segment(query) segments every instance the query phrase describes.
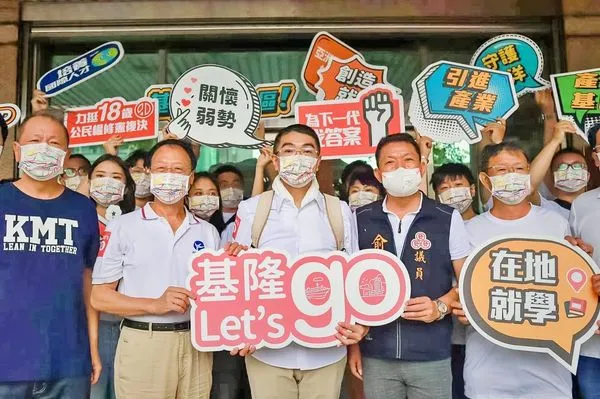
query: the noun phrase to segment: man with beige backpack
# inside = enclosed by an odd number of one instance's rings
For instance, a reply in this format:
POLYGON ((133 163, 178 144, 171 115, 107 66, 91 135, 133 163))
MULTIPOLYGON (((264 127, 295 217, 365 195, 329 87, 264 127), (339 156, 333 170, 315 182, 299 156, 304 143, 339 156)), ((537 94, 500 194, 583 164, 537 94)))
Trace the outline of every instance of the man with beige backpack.
MULTIPOLYGON (((305 253, 326 253, 339 250, 351 253, 357 250, 357 234, 355 222, 349 207, 334 197, 321 193, 315 176, 320 162, 320 141, 314 130, 305 125, 295 124, 282 129, 274 141, 273 163, 279 174, 272 184, 272 191, 268 191, 242 202, 239 206, 232 239, 242 245, 250 245, 254 248, 278 250, 287 252, 292 258, 305 253)), ((368 327, 339 323, 336 335, 342 344, 338 347, 317 349, 302 347, 294 343, 282 349, 259 349, 251 356, 245 358, 253 398, 263 399, 312 398, 317 397, 338 398, 346 364, 346 345, 356 344, 368 333, 368 327)))

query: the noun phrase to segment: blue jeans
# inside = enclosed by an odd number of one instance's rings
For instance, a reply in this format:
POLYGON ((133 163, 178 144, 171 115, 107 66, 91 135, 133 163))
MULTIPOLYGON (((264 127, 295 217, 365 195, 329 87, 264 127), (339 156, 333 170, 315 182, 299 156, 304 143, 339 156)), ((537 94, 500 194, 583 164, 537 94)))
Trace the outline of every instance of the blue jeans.
POLYGON ((90 388, 90 376, 84 377, 70 378, 48 381, 10 382, 0 382, 0 399, 82 399, 88 397, 90 388))
POLYGON ((100 320, 99 329, 99 352, 102 362, 102 372, 99 380, 91 389, 91 399, 115 399, 114 376, 114 362, 116 349, 120 333, 120 321, 112 321, 100 320))
POLYGON ((463 373, 465 358, 465 345, 454 345, 453 343, 452 348, 451 358, 452 378, 452 399, 466 399, 464 392, 464 382, 463 373))
POLYGON ((577 375, 577 379, 580 396, 584 399, 596 399, 600 398, 600 359, 584 356, 580 356, 579 361, 577 375))

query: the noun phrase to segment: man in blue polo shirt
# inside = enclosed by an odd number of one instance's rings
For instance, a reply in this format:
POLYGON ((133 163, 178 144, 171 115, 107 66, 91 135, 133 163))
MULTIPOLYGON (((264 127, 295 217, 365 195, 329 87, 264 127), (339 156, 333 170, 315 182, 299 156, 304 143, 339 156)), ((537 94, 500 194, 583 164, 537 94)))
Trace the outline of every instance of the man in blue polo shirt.
POLYGON ((88 305, 91 286, 91 267, 94 263, 99 247, 98 223, 95 208, 89 199, 59 184, 56 178, 62 171, 68 143, 68 134, 61 120, 46 111, 31 115, 21 127, 13 150, 23 176, 17 181, 0 185, 0 310, 0 398, 86 398, 89 394, 92 357, 94 366, 92 382, 97 381, 101 368, 97 348, 97 316, 88 305), (88 319, 90 329, 88 339, 88 319))
POLYGON ((452 396, 452 379, 450 366, 452 321, 447 315, 451 312, 451 303, 458 297, 452 286, 453 276, 458 276, 465 259, 471 250, 467 234, 460 213, 455 209, 428 199, 419 189, 426 166, 421 156, 418 144, 407 134, 397 134, 382 139, 375 150, 378 168, 375 172, 377 179, 381 181, 387 192, 386 198, 357 209, 356 214, 360 249, 382 249, 397 255, 405 265, 411 278, 411 295, 402 318, 383 326, 370 328, 370 332, 360 344, 360 349, 355 345, 349 349, 349 363, 353 373, 364 380, 365 396, 370 399, 405 398, 433 398, 446 399, 452 396))

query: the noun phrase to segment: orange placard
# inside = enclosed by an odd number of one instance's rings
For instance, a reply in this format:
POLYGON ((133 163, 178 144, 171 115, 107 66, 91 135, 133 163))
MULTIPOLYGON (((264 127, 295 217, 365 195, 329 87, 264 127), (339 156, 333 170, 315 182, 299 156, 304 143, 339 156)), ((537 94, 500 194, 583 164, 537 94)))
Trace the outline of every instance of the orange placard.
POLYGON ((322 68, 326 66, 328 61, 331 56, 344 60, 357 56, 362 59, 362 55, 357 51, 327 32, 320 32, 315 35, 308 51, 302 71, 302 79, 306 89, 313 94, 317 94, 317 90, 315 86, 319 79, 318 71, 322 68))
POLYGON ((462 305, 471 325, 488 340, 503 347, 516 350, 548 353, 574 374, 577 368, 580 346, 594 334, 599 313, 598 295, 592 290, 591 277, 600 271, 592 259, 582 251, 566 242, 544 237, 500 237, 481 245, 467 260, 462 270, 459 286, 462 305))
POLYGON ((388 84, 387 79, 387 67, 370 65, 360 57, 356 55, 351 58, 343 60, 333 56, 329 57, 327 65, 318 71, 319 80, 315 85, 317 92, 317 100, 338 100, 356 98, 361 91, 376 84, 388 84))

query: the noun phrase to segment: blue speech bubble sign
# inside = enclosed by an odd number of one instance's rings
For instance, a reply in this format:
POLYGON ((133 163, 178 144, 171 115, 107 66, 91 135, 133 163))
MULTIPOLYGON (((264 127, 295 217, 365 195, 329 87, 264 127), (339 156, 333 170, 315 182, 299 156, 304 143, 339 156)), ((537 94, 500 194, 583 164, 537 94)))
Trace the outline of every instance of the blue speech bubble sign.
POLYGON ((534 41, 525 36, 517 34, 506 34, 497 36, 489 40, 479 47, 473 56, 470 63, 475 66, 508 72, 513 76, 516 92, 519 97, 527 93, 541 90, 550 86, 549 82, 541 77, 543 66, 543 56, 540 48, 534 41))
POLYGON ((37 89, 43 91, 47 97, 53 97, 115 66, 122 58, 124 54, 124 50, 122 44, 116 41, 112 41, 103 44, 90 51, 71 60, 45 73, 37 82, 37 89))
POLYGON ((481 140, 481 135, 477 126, 483 126, 500 118, 505 119, 513 113, 518 107, 518 100, 512 78, 509 73, 482 68, 446 61, 438 61, 425 69, 413 82, 413 93, 417 93, 417 100, 412 102, 409 114, 414 125, 419 129, 421 134, 435 138, 444 135, 443 131, 452 130, 460 132, 461 139, 473 144, 481 140))

